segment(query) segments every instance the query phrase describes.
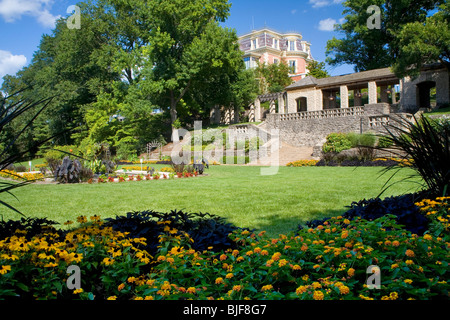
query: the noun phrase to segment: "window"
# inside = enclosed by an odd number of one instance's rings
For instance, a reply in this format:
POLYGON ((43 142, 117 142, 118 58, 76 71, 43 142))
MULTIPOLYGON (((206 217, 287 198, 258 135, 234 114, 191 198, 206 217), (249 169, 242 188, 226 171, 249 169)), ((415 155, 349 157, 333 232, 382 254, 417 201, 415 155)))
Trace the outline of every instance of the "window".
POLYGON ((295 48, 295 41, 289 41, 289 50, 292 51, 296 51, 295 48))
POLYGON ((246 68, 247 69, 249 69, 251 67, 250 64, 250 57, 245 57, 244 60, 246 68))
POLYGON ((278 39, 274 39, 274 48, 277 49, 278 49, 278 39))
POLYGON ((278 64, 279 63, 279 59, 274 58, 273 61, 274 64, 278 64))
POLYGON ((252 49, 256 49, 257 47, 257 40, 255 39, 253 40, 252 41, 252 49))
POLYGON ((296 60, 289 60, 289 71, 291 74, 295 74, 297 70, 296 69, 296 60))

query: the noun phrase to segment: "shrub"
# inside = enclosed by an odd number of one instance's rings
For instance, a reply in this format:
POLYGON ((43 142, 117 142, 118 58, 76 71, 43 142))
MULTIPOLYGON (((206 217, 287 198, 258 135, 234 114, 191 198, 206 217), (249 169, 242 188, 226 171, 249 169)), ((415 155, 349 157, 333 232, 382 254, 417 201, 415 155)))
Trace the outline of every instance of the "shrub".
POLYGON ((450 194, 450 121, 445 122, 440 122, 429 119, 423 115, 413 123, 402 118, 397 119, 391 124, 387 128, 389 132, 391 141, 394 143, 395 147, 407 155, 402 158, 405 160, 412 159, 412 168, 421 176, 432 196, 438 196, 450 194))
POLYGON ((352 148, 352 144, 350 140, 348 138, 346 134, 342 133, 333 133, 327 136, 327 140, 323 147, 323 152, 326 153, 339 153, 345 150, 351 149, 352 148))
POLYGON ((380 148, 389 148, 393 146, 393 140, 388 137, 384 136, 380 136, 378 140, 378 143, 377 147, 380 148))
POLYGON ((77 183, 81 182, 81 177, 82 167, 80 162, 76 159, 72 161, 69 157, 65 157, 61 165, 58 166, 55 171, 55 180, 61 183, 77 183))

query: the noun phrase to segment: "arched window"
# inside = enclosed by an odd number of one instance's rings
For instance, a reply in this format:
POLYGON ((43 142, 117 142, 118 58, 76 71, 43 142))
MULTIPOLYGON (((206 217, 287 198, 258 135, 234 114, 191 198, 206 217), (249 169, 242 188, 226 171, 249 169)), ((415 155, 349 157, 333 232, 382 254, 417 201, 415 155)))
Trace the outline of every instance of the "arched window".
POLYGON ((297 104, 297 112, 304 112, 308 111, 307 102, 307 98, 305 97, 301 97, 296 100, 297 104))

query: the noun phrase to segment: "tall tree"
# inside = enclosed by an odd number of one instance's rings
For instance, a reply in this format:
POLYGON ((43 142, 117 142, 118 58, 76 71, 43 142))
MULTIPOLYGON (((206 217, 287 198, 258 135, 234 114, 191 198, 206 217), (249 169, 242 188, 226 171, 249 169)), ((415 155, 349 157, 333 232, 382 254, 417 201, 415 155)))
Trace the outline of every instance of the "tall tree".
POLYGON ((230 68, 236 68, 238 49, 237 45, 230 46, 230 40, 237 41, 235 33, 219 27, 216 22, 223 22, 228 17, 230 6, 227 0, 157 0, 146 3, 141 9, 147 13, 150 30, 147 65, 144 71, 146 81, 143 86, 149 94, 162 109, 169 109, 173 129, 178 116, 178 108, 183 104, 183 100, 198 84, 203 85, 209 76, 223 72, 227 73, 230 68))
POLYGON ((425 23, 417 22, 406 24, 398 35, 399 48, 400 53, 393 66, 394 71, 400 78, 408 75, 413 76, 418 75, 423 65, 439 62, 443 65, 450 71, 450 3, 447 2, 441 6, 439 11, 432 16, 427 18, 425 23))
POLYGON ((345 8, 344 13, 346 21, 342 24, 337 25, 336 30, 345 36, 341 39, 334 38, 327 42, 326 54, 328 63, 334 66, 345 64, 349 64, 354 65, 355 71, 362 71, 385 67, 390 67, 399 55, 399 43, 396 36, 402 29, 405 24, 416 22, 424 22, 429 12, 437 7, 443 0, 347 0, 344 4, 345 8), (373 16, 376 12, 368 10, 373 5, 379 6, 380 11, 380 28, 372 28, 370 22, 373 16))
POLYGON ((308 76, 312 76, 318 79, 330 77, 330 75, 327 71, 325 67, 325 62, 319 62, 314 60, 309 63, 308 63, 307 67, 308 71, 309 71, 308 76))
POLYGON ((259 63, 255 71, 256 77, 259 81, 260 90, 260 94, 273 93, 283 91, 285 87, 293 83, 293 81, 289 74, 291 73, 289 67, 285 61, 281 61, 280 63, 269 64, 263 63, 259 63))

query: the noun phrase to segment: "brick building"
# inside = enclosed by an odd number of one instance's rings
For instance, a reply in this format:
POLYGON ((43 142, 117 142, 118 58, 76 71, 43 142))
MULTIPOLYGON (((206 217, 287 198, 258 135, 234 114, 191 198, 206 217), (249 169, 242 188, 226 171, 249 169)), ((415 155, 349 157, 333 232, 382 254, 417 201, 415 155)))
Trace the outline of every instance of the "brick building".
POLYGON ((280 33, 267 28, 259 30, 255 30, 239 37, 240 48, 244 53, 244 60, 247 68, 256 68, 257 62, 269 64, 277 63, 284 61, 289 65, 291 72, 291 77, 295 82, 303 78, 308 74, 307 63, 313 60, 311 53, 311 44, 303 39, 302 34, 293 32, 287 33, 280 33))

